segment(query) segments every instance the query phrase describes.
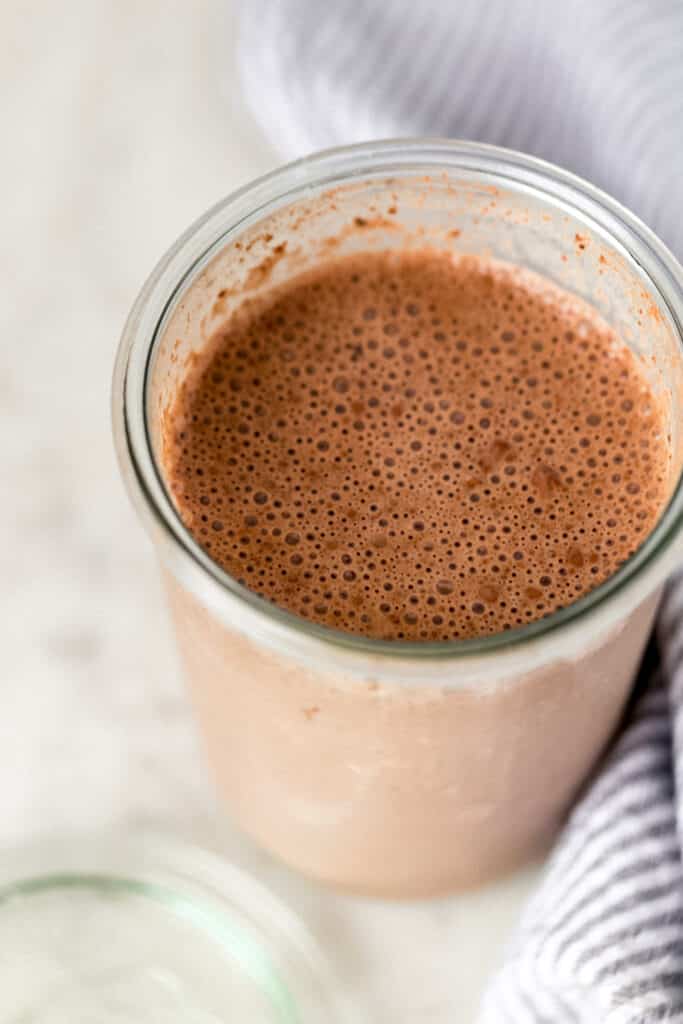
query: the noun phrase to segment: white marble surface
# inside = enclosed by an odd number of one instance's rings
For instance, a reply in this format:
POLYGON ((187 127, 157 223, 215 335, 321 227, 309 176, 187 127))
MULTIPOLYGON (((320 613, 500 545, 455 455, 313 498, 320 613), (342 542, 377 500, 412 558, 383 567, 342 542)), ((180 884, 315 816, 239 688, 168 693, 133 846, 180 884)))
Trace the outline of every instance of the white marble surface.
POLYGON ((192 717, 181 685, 150 548, 125 498, 114 461, 109 428, 109 379, 122 321, 146 273, 173 238, 213 201, 274 164, 275 159, 241 103, 234 72, 234 15, 212 2, 39 2, 4 0, 0 98, 3 125, 0 335, 0 630, 4 706, 0 727, 0 846, 68 830, 151 825, 213 845, 257 873, 300 909, 323 938, 366 1020, 386 1024, 465 1024, 474 1018, 476 1003, 533 880, 533 872, 468 897, 417 905, 370 903, 331 894, 291 876, 235 833, 216 806, 201 762, 192 717))

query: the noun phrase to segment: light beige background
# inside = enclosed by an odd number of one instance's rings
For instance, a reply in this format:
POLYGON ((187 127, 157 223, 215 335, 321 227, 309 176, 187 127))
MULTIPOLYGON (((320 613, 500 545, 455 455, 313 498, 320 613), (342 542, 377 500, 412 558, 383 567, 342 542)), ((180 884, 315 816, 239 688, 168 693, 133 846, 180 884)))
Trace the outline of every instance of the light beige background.
POLYGON ((191 714, 182 689, 150 546, 127 504, 114 462, 109 427, 109 380, 118 334, 136 291, 160 254, 190 221, 218 198, 274 165, 275 158, 241 102, 234 61, 234 13, 229 2, 14 2, 0 3, 1 214, 0 219, 0 635, 3 712, 0 722, 0 847, 71 829, 152 825, 210 844, 255 871, 303 913, 328 947, 366 1020, 384 1024, 465 1024, 473 1019, 480 991, 499 956, 533 877, 529 874, 468 897, 419 905, 366 903, 330 894, 293 877, 238 836, 217 809, 201 761, 191 714))

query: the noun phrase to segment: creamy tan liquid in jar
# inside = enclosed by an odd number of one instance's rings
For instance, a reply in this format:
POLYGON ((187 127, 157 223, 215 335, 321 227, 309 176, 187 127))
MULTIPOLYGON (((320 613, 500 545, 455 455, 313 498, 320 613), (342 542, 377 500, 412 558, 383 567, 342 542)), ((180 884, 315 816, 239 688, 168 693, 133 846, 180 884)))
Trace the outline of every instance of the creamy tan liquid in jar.
POLYGON ((162 555, 178 640, 214 775, 230 812, 246 831, 291 865, 323 881, 374 895, 423 896, 470 886, 512 869, 546 850, 577 792, 617 726, 652 620, 666 562, 644 556, 671 508, 680 469, 678 389, 682 380, 678 333, 637 274, 601 235, 521 195, 480 182, 457 183, 426 176, 364 189, 342 185, 282 208, 221 244, 182 286, 162 321, 147 381, 148 432, 175 542, 185 548, 183 568, 162 555))
POLYGON ((268 292, 222 326, 183 382, 167 423, 164 470, 182 519, 204 549, 232 576, 270 601, 323 625, 386 640, 448 640, 493 634, 545 616, 599 585, 633 553, 651 530, 665 502, 671 453, 663 409, 630 350, 589 306, 521 268, 426 249, 422 252, 365 254, 325 263, 268 292))

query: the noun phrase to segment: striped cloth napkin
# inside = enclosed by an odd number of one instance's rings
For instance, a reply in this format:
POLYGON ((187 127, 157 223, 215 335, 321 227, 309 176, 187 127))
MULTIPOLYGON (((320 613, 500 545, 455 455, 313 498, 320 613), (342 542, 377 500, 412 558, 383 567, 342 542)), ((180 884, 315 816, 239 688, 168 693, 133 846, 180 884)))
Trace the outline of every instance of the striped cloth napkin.
MULTIPOLYGON (((283 156, 290 159, 327 146, 381 137, 416 135, 453 135, 504 145, 552 160, 595 182, 632 208, 683 258, 683 0, 439 0, 335 0, 251 0, 243 5, 239 50, 244 88, 254 114, 283 156)), ((621 734, 567 824, 499 975, 492 982, 481 1009, 480 1024, 648 1024, 683 1021, 683 574, 669 585, 621 734)))

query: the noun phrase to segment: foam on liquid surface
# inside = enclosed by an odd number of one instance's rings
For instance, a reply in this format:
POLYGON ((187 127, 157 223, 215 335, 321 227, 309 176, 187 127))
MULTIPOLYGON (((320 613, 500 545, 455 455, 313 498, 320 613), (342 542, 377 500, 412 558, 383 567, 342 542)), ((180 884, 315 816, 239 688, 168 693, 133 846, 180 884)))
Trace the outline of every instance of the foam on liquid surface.
POLYGON ((537 276, 513 266, 425 251, 358 255, 327 263, 248 305, 219 332, 185 380, 175 401, 164 457, 167 480, 183 521, 210 556, 243 584, 290 611, 335 628, 384 639, 442 640, 494 634, 532 621, 574 601, 610 576, 647 537, 666 499, 670 456, 663 415, 634 356, 589 306, 537 276))

